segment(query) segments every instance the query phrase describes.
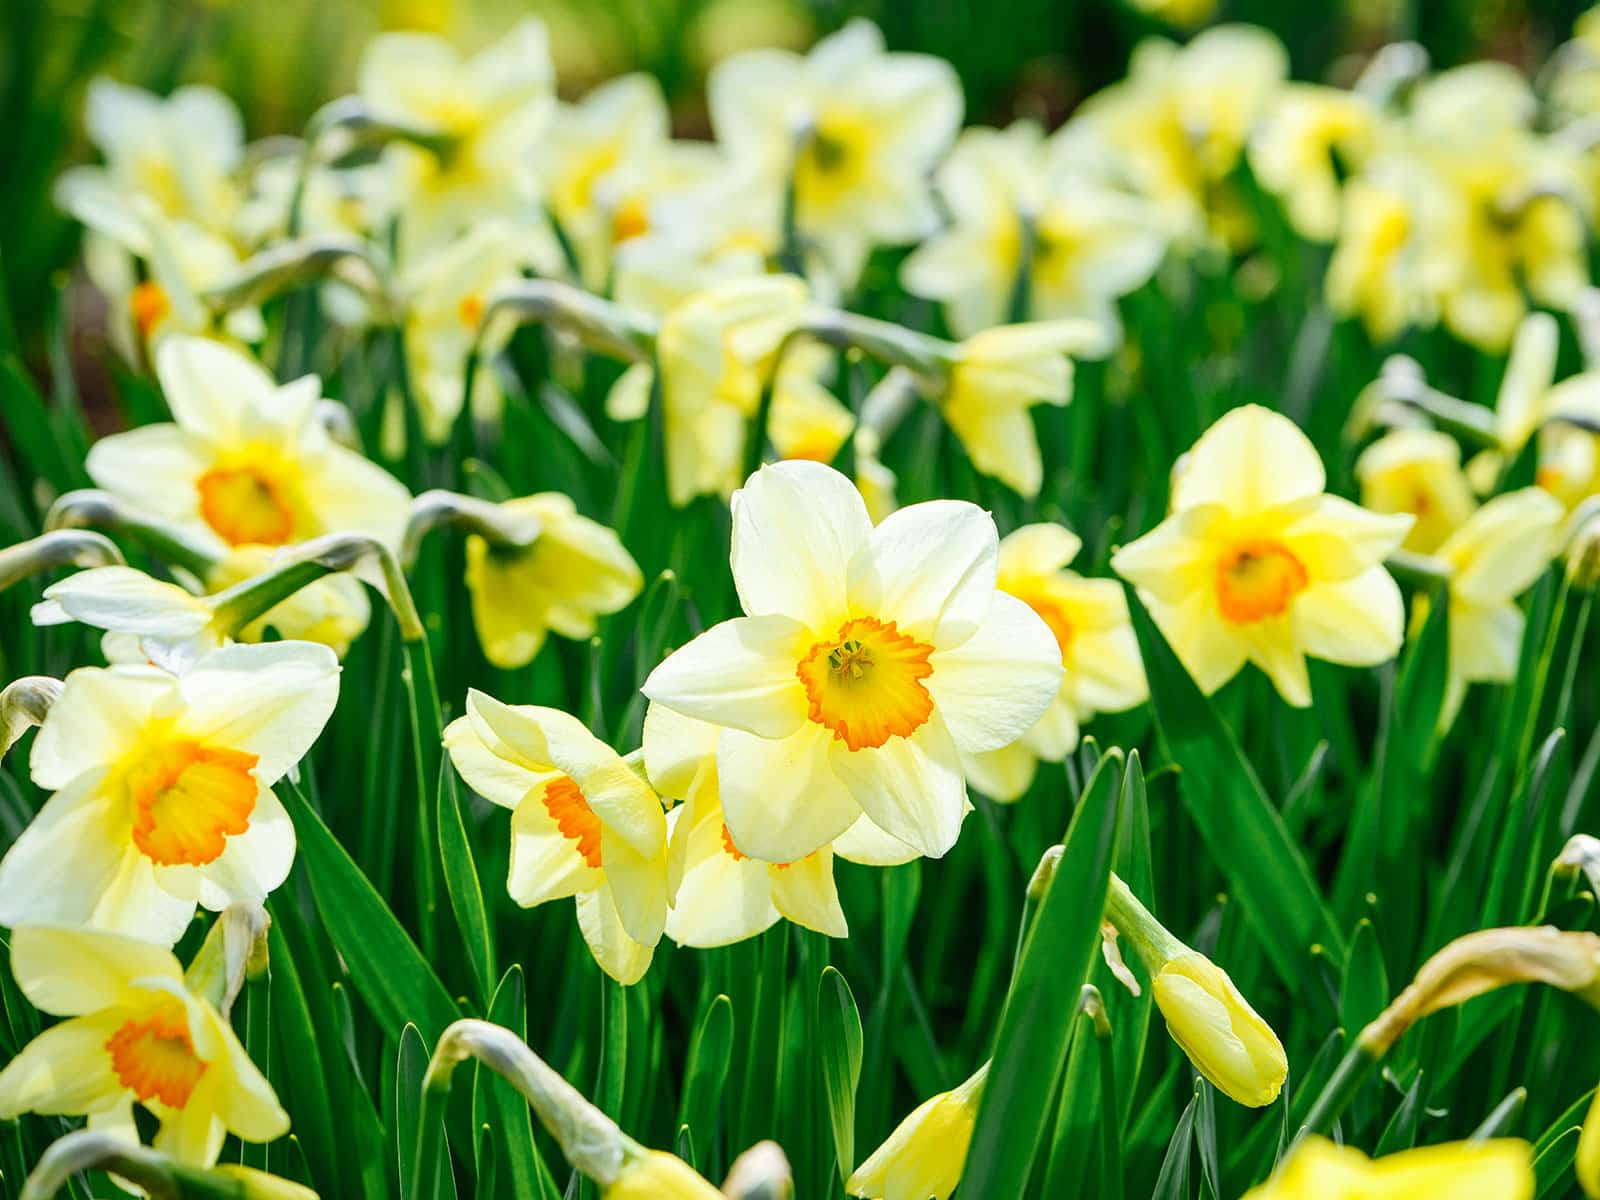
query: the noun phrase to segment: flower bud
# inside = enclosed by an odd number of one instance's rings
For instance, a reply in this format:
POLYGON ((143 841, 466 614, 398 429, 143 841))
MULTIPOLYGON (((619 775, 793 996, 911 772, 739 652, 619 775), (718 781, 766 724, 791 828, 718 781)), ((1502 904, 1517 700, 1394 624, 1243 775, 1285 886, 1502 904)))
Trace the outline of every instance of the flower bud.
POLYGON ((4 756, 28 728, 42 724, 50 707, 61 695, 63 684, 60 680, 44 676, 28 676, 15 680, 0 692, 0 757, 4 756))
POLYGON ((1576 1154, 1575 1167, 1578 1181, 1585 1194, 1593 1200, 1600 1200, 1600 1091, 1597 1091, 1583 1126, 1576 1154))
POLYGON ((1205 1078, 1236 1102, 1253 1108, 1268 1105, 1277 1098, 1287 1074, 1287 1056, 1277 1036, 1238 991, 1227 974, 1204 956, 1192 951, 1171 960, 1155 975, 1151 991, 1174 1039, 1205 1078))
POLYGON ((795 1192, 791 1166, 781 1147, 775 1141, 767 1140, 756 1144, 739 1156, 732 1165, 723 1185, 722 1195, 730 1200, 791 1200, 795 1192))
POLYGON ((864 1163, 851 1174, 845 1189, 852 1196, 883 1200, 887 1197, 930 1197, 947 1200, 961 1180, 988 1067, 987 1063, 955 1090, 934 1096, 912 1112, 864 1163))
POLYGON ((669 1153, 632 1146, 633 1153, 625 1154, 620 1171, 612 1182, 601 1189, 601 1200, 722 1200, 722 1193, 680 1159, 669 1153))

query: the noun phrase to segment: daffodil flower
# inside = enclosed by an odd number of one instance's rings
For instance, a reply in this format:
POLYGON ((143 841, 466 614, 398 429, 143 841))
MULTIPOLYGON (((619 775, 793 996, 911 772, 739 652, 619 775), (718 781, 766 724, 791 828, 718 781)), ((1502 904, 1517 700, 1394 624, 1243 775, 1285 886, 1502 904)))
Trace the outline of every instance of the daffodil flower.
POLYGON ((1390 431, 1365 449, 1356 462, 1355 473, 1360 483, 1363 507, 1377 513, 1409 513, 1416 519, 1401 545, 1404 549, 1431 555, 1475 510, 1477 502, 1461 465, 1460 447, 1453 437, 1432 429, 1405 428, 1390 431))
POLYGON ((723 1193, 677 1156, 661 1151, 641 1148, 632 1154, 625 1154, 616 1179, 601 1188, 601 1200, 723 1200, 723 1193))
POLYGON ((886 1141, 851 1174, 846 1184, 848 1195, 878 1200, 947 1200, 961 1180, 989 1067, 987 1063, 956 1089, 928 1099, 904 1119, 886 1141))
POLYGON ((554 81, 546 30, 542 23, 530 18, 470 59, 463 59, 447 39, 424 33, 386 33, 369 42, 360 67, 359 93, 374 116, 440 142, 438 149, 396 140, 385 149, 385 163, 394 173, 398 188, 403 262, 408 262, 443 245, 462 230, 487 217, 526 218, 533 212, 539 190, 533 169, 534 152, 552 114, 554 81))
POLYGON ((230 1026, 207 999, 188 991, 182 969, 171 951, 135 937, 95 930, 23 925, 11 931, 11 968, 22 994, 41 1011, 65 1018, 30 1042, 0 1072, 0 1117, 12 1121, 24 1112, 88 1116, 90 1127, 138 1141, 132 1106, 138 1102, 161 1122, 152 1145, 184 1164, 207 1168, 216 1162, 228 1132, 250 1142, 270 1141, 289 1131, 289 1118, 230 1026))
MULTIPOLYGON (((1451 725, 1471 682, 1510 682, 1516 675, 1525 618, 1515 599, 1539 578, 1559 550, 1565 513, 1561 503, 1539 488, 1527 488, 1489 500, 1438 547, 1433 556, 1448 568, 1449 664, 1440 725, 1451 725)), ((1413 609, 1413 628, 1419 628, 1429 609, 1425 597, 1419 597, 1413 609)))
POLYGON ((966 337, 1007 321, 1023 270, 1030 320, 1082 318, 1099 324, 1108 347, 1122 340, 1116 299, 1147 283, 1162 258, 1166 241, 1147 201, 1113 184, 1102 172, 1072 163, 1069 156, 1050 153, 1038 124, 1020 120, 1004 130, 967 129, 936 173, 937 189, 952 219, 948 227, 921 243, 906 259, 900 274, 907 291, 943 302, 947 322, 956 335, 966 337))
POLYGON ((1404 615, 1399 589, 1382 562, 1403 541, 1413 522, 1409 514, 1377 514, 1324 492, 1325 470, 1310 440, 1285 416, 1251 405, 1232 410, 1208 430, 1180 464, 1172 490, 1172 514, 1155 529, 1114 554, 1112 568, 1139 589, 1140 598, 1188 671, 1206 693, 1215 692, 1249 660, 1268 674, 1281 696, 1292 705, 1306 707, 1312 699, 1305 661, 1307 655, 1347 665, 1376 665, 1396 655, 1402 638, 1404 615))
POLYGON ((1309 1137, 1290 1155, 1272 1180, 1248 1192, 1244 1200, 1413 1200, 1418 1197, 1447 1197, 1451 1200, 1531 1200, 1535 1186, 1532 1149, 1525 1141, 1506 1139, 1450 1143, 1407 1150, 1373 1161, 1354 1147, 1337 1145, 1319 1137, 1309 1137))
POLYGON ((653 785, 664 795, 685 800, 669 814, 669 865, 675 899, 666 924, 666 935, 679 944, 706 947, 726 945, 758 935, 782 917, 832 937, 845 937, 848 931, 833 877, 833 848, 827 845, 792 863, 768 863, 745 854, 735 844, 723 818, 716 772, 717 727, 654 704, 647 710, 643 734, 645 764, 653 785))
POLYGON ((1412 326, 1429 327, 1439 319, 1439 296, 1448 283, 1449 264, 1426 250, 1428 217, 1446 202, 1439 182, 1406 162, 1389 160, 1377 163, 1344 184, 1339 234, 1325 276, 1324 290, 1330 309, 1340 317, 1358 317, 1374 341, 1390 341, 1412 326))
POLYGON ((230 547, 249 545, 282 546, 330 532, 364 532, 388 544, 398 544, 410 497, 398 481, 360 455, 336 443, 314 414, 322 384, 312 375, 279 387, 258 363, 240 351, 206 339, 174 336, 163 341, 156 353, 156 370, 176 423, 150 425, 101 439, 91 447, 86 466, 95 482, 137 508, 196 531, 220 558, 230 547))
POLYGON ((1124 593, 1116 581, 1081 577, 1067 568, 1082 546, 1079 538, 1059 525, 1037 524, 1021 527, 999 542, 998 588, 1032 607, 1055 636, 1065 671, 1057 696, 1036 725, 1013 745, 967 759, 968 780, 996 800, 1009 801, 1018 797, 1030 786, 1038 759, 1059 762, 1077 746, 1080 724, 1098 713, 1123 711, 1147 699, 1148 690, 1124 593))
POLYGON ((1033 727, 1059 689, 1062 671, 1059 649, 1045 624, 1024 603, 995 590, 998 536, 989 514, 965 502, 935 501, 903 508, 873 528, 858 490, 843 476, 822 464, 794 460, 761 468, 733 498, 732 569, 745 616, 720 623, 674 653, 651 673, 642 690, 652 701, 718 726, 717 765, 723 809, 732 840, 742 853, 774 863, 793 862, 835 840, 865 813, 880 829, 926 855, 941 856, 955 843, 965 809, 961 756, 1006 746, 1033 727))
POLYGON ((551 629, 567 638, 586 638, 594 635, 597 617, 624 609, 641 591, 643 574, 614 531, 578 513, 570 497, 550 492, 504 502, 503 508, 536 518, 540 532, 528 547, 494 546, 477 533, 467 537, 466 574, 475 627, 486 656, 495 665, 507 669, 525 665, 537 655, 551 629))
POLYGON ((948 62, 926 55, 885 52, 882 34, 874 24, 858 19, 818 42, 806 56, 779 49, 746 50, 717 63, 708 80, 708 100, 718 141, 734 159, 759 164, 769 178, 793 188, 795 222, 802 238, 817 243, 840 286, 852 287, 872 246, 910 242, 934 230, 937 220, 926 178, 958 132, 963 106, 960 84, 948 62))
POLYGON ((1289 222, 1302 237, 1319 242, 1332 242, 1338 233, 1341 211, 1341 172, 1352 173, 1372 147, 1380 117, 1370 99, 1356 92, 1312 84, 1286 84, 1250 136, 1249 155, 1250 167, 1262 186, 1282 199, 1289 222))
POLYGON ((475 689, 467 696, 467 714, 447 726, 444 743, 459 773, 476 792, 513 813, 508 893, 523 908, 575 895, 579 926, 599 966, 618 981, 629 985, 643 977, 665 926, 668 903, 665 818, 660 801, 648 785, 614 752, 572 716, 547 707, 506 705, 475 689))
POLYGON ((294 827, 270 787, 297 763, 320 733, 337 699, 339 667, 331 649, 307 643, 282 642, 255 646, 233 645, 213 651, 179 678, 150 666, 126 665, 74 670, 35 739, 30 762, 34 783, 55 793, 0 861, 0 924, 73 923, 132 933, 171 945, 182 934, 198 904, 217 912, 236 900, 260 901, 285 880, 295 853, 294 827))

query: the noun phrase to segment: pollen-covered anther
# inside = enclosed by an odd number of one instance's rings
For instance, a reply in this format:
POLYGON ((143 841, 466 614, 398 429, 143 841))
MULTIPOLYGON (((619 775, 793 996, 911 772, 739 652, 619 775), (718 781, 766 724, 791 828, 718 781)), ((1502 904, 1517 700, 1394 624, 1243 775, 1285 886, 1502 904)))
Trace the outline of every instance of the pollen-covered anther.
POLYGON ((1216 562, 1216 589, 1219 612, 1226 619, 1239 625, 1283 615, 1296 595, 1308 586, 1309 576, 1302 562, 1281 543, 1273 539, 1257 538, 1235 543, 1216 562))
POLYGON ((126 1020, 105 1044, 114 1072, 121 1083, 143 1102, 157 1101, 171 1108, 184 1108, 208 1065, 195 1053, 184 1011, 175 1004, 146 1018, 126 1020))
POLYGON ((815 643, 796 667, 809 701, 808 718, 827 728, 852 751, 880 747, 894 736, 910 736, 932 715, 932 699, 922 681, 933 673, 930 657, 933 647, 900 632, 895 623, 864 617, 845 621, 836 637, 815 643))
POLYGON ((599 869, 602 864, 602 823, 589 806, 578 784, 568 776, 560 776, 547 783, 544 788, 543 805, 562 835, 576 844, 576 848, 589 867, 599 869))
POLYGON ((157 747, 128 772, 128 787, 132 808, 132 842, 156 865, 205 865, 222 855, 227 837, 245 833, 257 800, 258 783, 252 771, 258 760, 254 754, 227 748, 206 747, 191 740, 174 740, 157 747))

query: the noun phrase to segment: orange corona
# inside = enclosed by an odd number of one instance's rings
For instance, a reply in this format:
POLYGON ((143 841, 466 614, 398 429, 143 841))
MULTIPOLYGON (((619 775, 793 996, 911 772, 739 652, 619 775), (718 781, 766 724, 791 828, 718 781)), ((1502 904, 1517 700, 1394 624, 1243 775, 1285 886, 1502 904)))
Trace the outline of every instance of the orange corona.
POLYGON ((152 861, 160 865, 204 865, 221 856, 228 838, 247 831, 259 788, 252 772, 258 758, 253 754, 225 748, 208 748, 191 741, 174 741, 157 748, 128 773, 128 785, 132 808, 132 842, 152 861))
POLYGON ((814 644, 796 668, 809 702, 808 719, 827 728, 852 751, 883 746, 892 736, 911 736, 932 714, 933 701, 922 681, 932 674, 932 647, 900 632, 894 622, 884 623, 868 616, 845 621, 836 637, 814 644))
POLYGON ((171 1108, 181 1109, 185 1106, 208 1065, 196 1055, 190 1036, 184 1009, 174 1004, 162 1008, 149 1017, 125 1021, 105 1044, 115 1073, 120 1082, 142 1102, 157 1101, 171 1108))
POLYGON ((561 834, 575 843, 577 850, 591 868, 600 868, 602 864, 602 824, 588 804, 576 782, 565 775, 548 782, 544 789, 543 804, 561 834))
POLYGON ((160 285, 152 280, 146 280, 135 285, 129 295, 130 311, 136 328, 141 339, 148 341, 157 326, 170 314, 171 306, 166 293, 160 285))
POLYGON ((254 466, 215 467, 205 472, 197 482, 201 515, 212 529, 231 545, 253 544, 282 545, 292 540, 295 532, 294 514, 282 486, 266 472, 254 466))
POLYGON ((1217 560, 1216 585, 1219 610, 1224 618, 1236 624, 1245 624, 1283 615, 1296 595, 1308 586, 1308 572, 1298 558, 1278 541, 1261 538, 1242 541, 1234 545, 1217 560))

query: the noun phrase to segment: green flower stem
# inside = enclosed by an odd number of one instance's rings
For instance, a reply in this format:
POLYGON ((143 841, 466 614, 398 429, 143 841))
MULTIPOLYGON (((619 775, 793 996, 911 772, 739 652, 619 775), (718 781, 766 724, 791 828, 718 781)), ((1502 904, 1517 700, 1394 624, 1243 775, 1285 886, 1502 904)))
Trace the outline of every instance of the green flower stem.
POLYGON ((1017 269, 1008 306, 1008 323, 1015 324, 1027 321, 1031 305, 1031 290, 1033 265, 1038 243, 1037 219, 1034 213, 1017 212, 1017 217, 1020 233, 1020 249, 1017 269))
POLYGON ((368 242, 344 235, 316 235, 295 238, 263 250, 242 263, 225 281, 203 293, 203 300, 215 310, 225 312, 262 303, 273 297, 324 278, 335 277, 362 292, 384 312, 390 307, 381 269, 374 260, 368 242))
POLYGON ((305 587, 331 572, 332 568, 314 560, 292 561, 281 567, 269 570, 215 594, 213 598, 216 624, 226 635, 233 636, 305 587))
POLYGON ((55 529, 29 540, 0 550, 0 591, 36 574, 64 565, 82 568, 109 565, 123 565, 124 559, 114 543, 99 533, 76 529, 55 529))
POLYGON ((1385 561, 1385 566, 1397 580, 1427 590, 1431 590, 1448 585, 1451 573, 1445 563, 1433 557, 1403 550, 1395 550, 1385 561))
POLYGON ((1099 1127, 1101 1135, 1101 1194, 1108 1200, 1121 1200, 1124 1194, 1120 1139, 1116 1116, 1121 1110, 1118 1095, 1113 1031, 1101 993, 1092 983, 1082 986, 1078 1008, 1080 1015, 1090 1021, 1095 1037, 1101 1089, 1099 1127))
POLYGON ((1314 1103, 1297 1137, 1297 1141, 1310 1134, 1327 1134, 1382 1058, 1386 1050, 1372 1046, 1363 1038, 1358 1038, 1350 1047, 1314 1103))
POLYGON ((1116 930, 1120 940, 1130 945, 1152 978, 1171 960, 1190 951, 1188 947, 1172 935, 1143 905, 1120 878, 1113 872, 1108 888, 1105 918, 1116 930))
MULTIPOLYGON (((92 489, 80 489, 63 494, 52 504, 46 515, 44 525, 46 530, 83 529, 97 527, 127 534, 164 562, 183 568, 203 582, 218 561, 218 556, 181 529, 130 510, 122 501, 108 492, 92 489)), ((121 563, 120 554, 115 561, 121 563)))
POLYGON ((656 330, 654 320, 569 284, 547 279, 524 280, 496 294, 485 307, 480 323, 480 337, 497 317, 508 313, 522 322, 549 324, 571 332, 590 349, 629 363, 649 361, 654 349, 656 330))
POLYGON ((791 336, 804 335, 838 348, 858 350, 887 365, 903 367, 915 376, 920 386, 931 395, 941 394, 946 386, 947 369, 958 351, 954 344, 884 321, 840 310, 817 308, 804 319, 791 336))
POLYGON ((418 495, 412 503, 401 546, 400 562, 407 567, 414 564, 420 551, 422 538, 431 530, 446 525, 456 525, 482 537, 492 545, 504 547, 528 547, 535 541, 541 532, 539 520, 530 513, 519 513, 497 504, 474 497, 441 489, 434 489, 418 495))

